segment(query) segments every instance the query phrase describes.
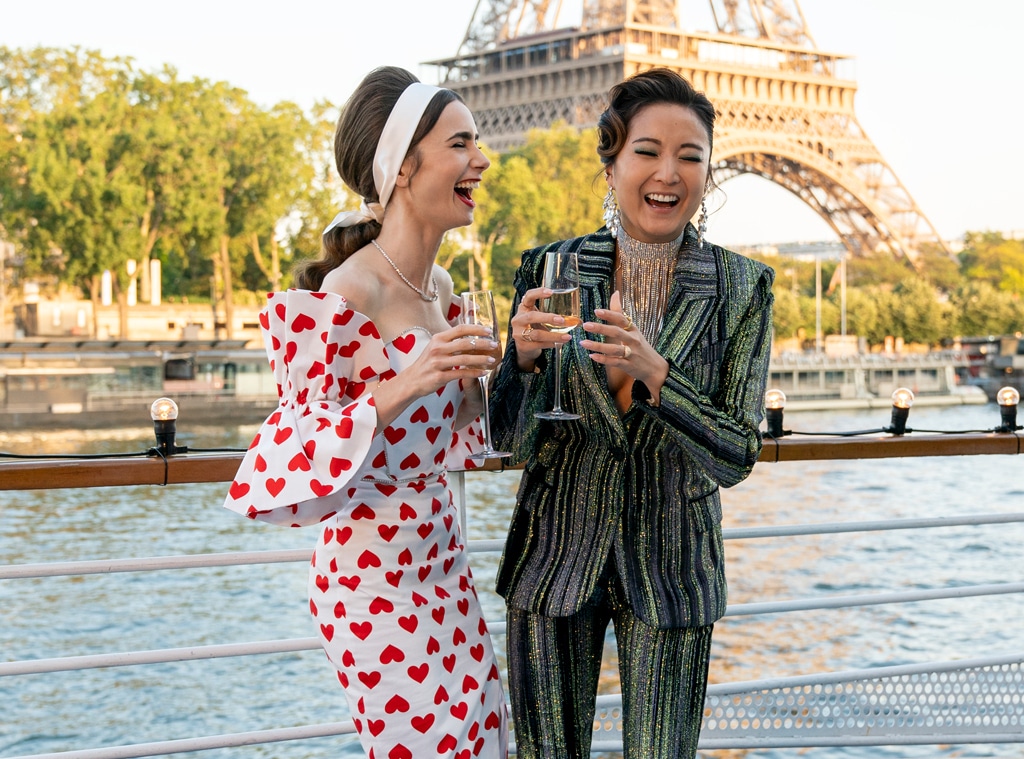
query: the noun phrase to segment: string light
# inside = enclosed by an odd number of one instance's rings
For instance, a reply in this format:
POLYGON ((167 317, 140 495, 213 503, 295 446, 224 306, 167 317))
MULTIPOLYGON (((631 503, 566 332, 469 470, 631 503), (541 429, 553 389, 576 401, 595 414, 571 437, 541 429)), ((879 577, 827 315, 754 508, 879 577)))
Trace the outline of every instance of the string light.
POLYGON ((1006 386, 999 390, 996 397, 1000 409, 1001 419, 1001 426, 994 431, 999 432, 1013 432, 1022 428, 1016 424, 1017 409, 1020 399, 1020 392, 1014 387, 1006 386))
POLYGON ((153 421, 157 445, 154 451, 159 455, 165 457, 187 452, 187 447, 175 445, 176 425, 179 410, 175 400, 163 396, 153 402, 150 409, 150 414, 153 421))
POLYGON ((890 427, 886 428, 885 431, 896 436, 903 436, 907 430, 906 423, 909 416, 909 412, 914 402, 914 394, 910 389, 903 387, 899 387, 893 392, 891 397, 893 405, 892 410, 890 427))
POLYGON ((768 390, 765 395, 766 418, 768 435, 774 438, 779 438, 789 434, 783 428, 783 412, 786 402, 786 394, 781 390, 772 388, 768 390))

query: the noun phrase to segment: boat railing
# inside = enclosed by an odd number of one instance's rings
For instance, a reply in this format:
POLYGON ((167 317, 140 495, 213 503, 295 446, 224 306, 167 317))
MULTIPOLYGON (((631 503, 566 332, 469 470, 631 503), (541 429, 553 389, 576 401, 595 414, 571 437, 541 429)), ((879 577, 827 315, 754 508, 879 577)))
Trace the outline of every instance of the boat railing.
MULTIPOLYGON (((706 749, 1024 743, 1024 650, 953 660, 712 684, 708 689, 700 747, 706 749)), ((230 482, 237 468, 241 453, 224 453, 91 459, 41 459, 0 461, 0 492, 151 484, 172 487, 180 484, 230 482)), ((1022 434, 1014 431, 968 434, 766 439, 761 462, 780 462, 949 456, 1021 455, 1022 434)), ((43 657, 0 662, 0 678, 16 678, 99 668, 136 667, 231 657, 255 657, 320 648, 317 638, 284 638, 148 650, 112 651, 54 658, 43 657)), ((148 573, 196 568, 308 562, 310 551, 302 549, 0 565, 0 581, 13 582, 117 573, 148 573)), ((122 759, 353 734, 352 721, 284 726, 232 734, 169 736, 166 740, 117 746, 91 747, 8 759, 122 759)), ((1024 593, 1024 583, 1010 577, 1006 582, 848 595, 819 595, 788 600, 729 605, 726 617, 778 615, 814 609, 837 609, 1024 593)), ((1024 512, 976 513, 943 517, 726 528, 726 541, 900 530, 927 530, 959 526, 1023 523, 1024 512)), ((621 697, 610 694, 598 696, 593 752, 622 753, 621 697)), ((502 540, 474 540, 470 534, 469 550, 475 554, 501 552, 502 540)), ((487 471, 453 473, 456 494, 464 503, 466 478, 488 477, 487 471)), ((487 620, 493 637, 504 636, 504 620, 487 620)))

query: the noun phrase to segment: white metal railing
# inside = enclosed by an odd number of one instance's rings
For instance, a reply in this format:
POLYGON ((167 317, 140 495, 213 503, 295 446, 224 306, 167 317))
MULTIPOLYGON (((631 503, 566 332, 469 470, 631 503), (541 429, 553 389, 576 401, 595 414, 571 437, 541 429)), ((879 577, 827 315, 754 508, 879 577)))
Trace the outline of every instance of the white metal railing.
MULTIPOLYGON (((1024 743, 1024 654, 1002 654, 990 658, 710 685, 701 740, 701 749, 960 743, 1024 743)), ((319 649, 319 641, 313 637, 151 650, 142 650, 0 663, 0 677, 63 672, 92 668, 133 666, 319 649)), ((9 581, 85 575, 308 561, 309 551, 305 549, 0 566, 0 579, 9 581)), ((350 734, 355 729, 350 721, 218 735, 18 757, 11 759, 122 759, 350 734)), ((775 614, 812 609, 830 609, 1024 592, 1024 582, 1008 582, 884 593, 830 596, 730 605, 725 616, 775 614)), ((1024 513, 997 513, 923 519, 900 519, 724 529, 726 540, 1022 523, 1024 513)), ((621 752, 621 699, 613 695, 599 697, 593 751, 621 752)), ((469 541, 473 553, 501 551, 501 540, 469 541)), ((493 635, 504 634, 504 621, 490 620, 493 635)), ((462 473, 455 478, 456 494, 464 494, 462 473)))

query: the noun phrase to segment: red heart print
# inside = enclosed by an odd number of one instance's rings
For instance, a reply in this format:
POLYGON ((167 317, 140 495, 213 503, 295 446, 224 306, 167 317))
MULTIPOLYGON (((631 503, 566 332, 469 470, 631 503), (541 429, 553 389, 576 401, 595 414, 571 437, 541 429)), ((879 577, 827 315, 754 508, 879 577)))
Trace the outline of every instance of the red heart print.
POLYGON ((454 654, 451 654, 444 657, 442 662, 444 667, 449 673, 453 672, 456 661, 456 658, 454 654))
POLYGON ((347 588, 351 591, 353 591, 359 586, 361 579, 358 575, 350 577, 346 576, 339 576, 338 579, 339 584, 347 588))
POLYGON ((323 363, 315 360, 311 365, 306 375, 307 379, 311 380, 317 377, 325 374, 325 367, 323 363))
POLYGON ((489 672, 487 679, 488 681, 493 680, 498 680, 500 677, 496 664, 492 664, 491 669, 489 672))
POLYGON ((401 520, 405 521, 409 519, 414 519, 417 517, 417 513, 411 505, 403 502, 400 507, 399 515, 401 520))
POLYGON ((339 355, 345 358, 351 358, 359 348, 361 343, 357 339, 347 344, 339 347, 338 350, 339 355))
POLYGON ((444 410, 442 415, 444 419, 453 418, 455 411, 453 403, 449 401, 446 406, 444 410))
POLYGON ((341 473, 350 470, 352 467, 352 463, 349 459, 335 457, 331 459, 330 466, 330 472, 333 477, 339 477, 341 473))
POLYGON ((431 610, 432 617, 438 625, 442 625, 445 615, 445 607, 441 606, 431 610))
POLYGON ((286 364, 290 364, 297 352, 298 348, 297 343, 293 341, 288 341, 285 346, 285 355, 284 359, 286 364))
POLYGON ((428 564, 424 565, 421 565, 418 570, 418 576, 421 583, 427 578, 432 570, 432 566, 428 564))
POLYGON ((368 689, 372 689, 378 685, 381 680, 381 673, 376 671, 370 672, 358 672, 358 678, 368 689))
POLYGON ((453 644, 456 646, 466 642, 466 636, 464 632, 460 627, 456 627, 453 633, 453 644))
POLYGON ((315 617, 318 616, 318 609, 316 605, 311 598, 309 603, 311 615, 315 617))
POLYGON ((468 706, 466 702, 460 702, 459 704, 455 704, 450 707, 450 711, 453 716, 460 720, 465 720, 468 713, 468 706))
POLYGON ((285 427, 283 428, 278 428, 274 434, 274 440, 275 444, 279 445, 288 439, 294 430, 290 427, 285 427))
POLYGON ((296 453, 289 462, 287 466, 289 471, 295 471, 300 470, 305 471, 309 471, 311 467, 309 461, 303 453, 296 453))
POLYGON ((317 575, 315 582, 318 589, 322 592, 326 592, 329 587, 329 577, 321 575, 317 575))
POLYGON ((316 440, 309 440, 303 444, 303 450, 309 459, 313 459, 315 456, 316 444, 316 440))
POLYGON ((385 467, 387 462, 386 455, 386 451, 382 450, 372 461, 372 466, 375 468, 381 468, 385 467))
POLYGON ((424 734, 428 731, 435 721, 435 718, 433 714, 428 714, 421 716, 414 716, 411 721, 412 726, 418 731, 424 734))
POLYGON ((277 497, 283 489, 286 483, 284 478, 279 478, 275 479, 271 478, 266 481, 266 489, 272 496, 277 497))
POLYGON ((467 598, 458 599, 457 606, 460 612, 463 616, 467 616, 469 608, 469 602, 467 598))
POLYGON ((404 549, 399 555, 398 560, 398 564, 407 566, 412 564, 412 555, 410 549, 404 549))
POLYGON ((370 603, 369 610, 370 613, 376 615, 382 613, 389 613, 394 610, 394 606, 392 602, 382 597, 378 596, 370 603))
POLYGON ((370 621, 359 623, 354 622, 350 624, 350 628, 354 635, 361 640, 365 640, 372 633, 372 624, 370 621))
POLYGON ((478 662, 482 662, 484 654, 484 648, 482 644, 476 644, 470 648, 470 652, 472 657, 478 662))
POLYGON ((316 432, 321 432, 325 429, 331 426, 332 422, 330 419, 323 417, 317 417, 316 419, 317 427, 316 432))
POLYGON ((428 603, 427 599, 418 593, 414 591, 412 594, 412 599, 414 604, 417 608, 424 605, 428 603))
POLYGON ((299 313, 292 322, 291 327, 291 331, 298 333, 308 330, 312 330, 316 327, 316 323, 314 319, 308 315, 303 313, 299 313))
POLYGON ((415 344, 416 338, 414 333, 408 333, 398 337, 393 341, 392 345, 404 354, 408 354, 415 344))
POLYGON ((353 420, 349 417, 343 417, 335 427, 335 434, 340 439, 348 439, 351 437, 354 426, 353 420))
POLYGON ((429 416, 427 410, 424 406, 420 406, 413 414, 410 418, 412 422, 419 423, 425 423, 429 420, 429 416))
POLYGON ((421 539, 426 539, 434 529, 433 524, 428 522, 424 522, 417 529, 417 533, 420 535, 421 539))
POLYGON ((336 539, 339 544, 342 545, 346 544, 351 537, 352 533, 352 528, 347 525, 336 531, 336 539))
POLYGON ((373 509, 365 503, 360 503, 353 511, 351 517, 354 520, 367 519, 371 520, 375 519, 376 515, 373 509))
POLYGON ((454 517, 452 514, 448 514, 443 517, 444 524, 447 530, 451 530, 454 521, 454 517))
POLYGON ((384 429, 384 434, 387 441, 393 445, 397 444, 400 441, 407 435, 406 430, 403 426, 397 428, 389 426, 384 429))
POLYGON ((399 625, 405 630, 410 633, 414 633, 418 626, 418 618, 414 615, 405 616, 399 617, 399 625))
POLYGON ((465 675, 464 677, 462 689, 464 694, 467 694, 472 691, 477 689, 479 686, 478 682, 470 675, 465 675))
POLYGON ((379 736, 385 727, 385 720, 373 720, 371 719, 367 721, 368 729, 374 737, 379 736))
POLYGON ((378 532, 382 538, 387 542, 391 542, 398 530, 398 525, 382 525, 384 524, 378 526, 378 532))
POLYGON ((458 744, 456 738, 450 734, 446 734, 444 738, 438 743, 437 750, 438 754, 446 754, 456 748, 458 744))
POLYGON ((381 663, 385 665, 394 662, 399 662, 404 661, 405 655, 403 651, 393 645, 389 644, 382 652, 380 656, 381 663))
POLYGON ((282 321, 284 321, 286 314, 286 308, 284 303, 277 303, 275 306, 275 313, 278 318, 282 321))
POLYGON ((396 486, 379 483, 375 483, 376 489, 384 495, 387 496, 391 496, 397 490, 396 486))
POLYGON ((358 329, 359 334, 373 338, 380 339, 379 332, 373 322, 366 321, 358 329))
POLYGON ((485 729, 496 729, 500 727, 500 718, 497 712, 492 711, 487 717, 485 721, 485 729))
POLYGON ((329 484, 325 484, 314 478, 310 483, 310 488, 314 494, 320 497, 326 496, 333 492, 333 486, 329 484))
POLYGON ((397 571, 390 571, 386 572, 385 576, 388 583, 394 587, 399 587, 400 582, 403 575, 402 569, 397 571))
POLYGON ((426 436, 430 443, 432 444, 436 443, 438 437, 442 429, 441 427, 432 427, 427 429, 426 436))
MULTIPOLYGON (((455 561, 455 557, 450 557, 445 559, 443 563, 443 570, 445 575, 449 574, 450 571, 455 561)), ((448 550, 452 550, 451 548, 448 550)))
POLYGON ((439 685, 434 697, 434 701, 435 705, 439 705, 449 699, 449 696, 447 691, 443 685, 439 685))
POLYGON ((365 550, 358 558, 357 563, 360 569, 366 569, 370 567, 381 567, 381 560, 375 553, 369 550, 365 550))
POLYGON ((334 615, 336 619, 344 618, 347 614, 345 607, 343 603, 339 601, 334 608, 334 615))
POLYGON ((415 666, 411 666, 407 669, 410 678, 419 683, 423 683, 429 672, 429 664, 423 662, 421 665, 415 666))
POLYGON ((250 489, 250 485, 246 483, 233 482, 229 491, 231 498, 236 500, 242 497, 248 493, 250 489))
POLYGON ((269 316, 265 310, 261 310, 258 317, 262 328, 265 330, 269 330, 269 316))
POLYGON ((335 629, 333 624, 320 624, 320 630, 322 635, 326 641, 330 642, 333 638, 335 629))
POLYGON ((336 311, 332 319, 333 324, 340 326, 343 326, 349 323, 354 315, 354 311, 345 307, 343 310, 336 311))
POLYGON ((421 462, 418 456, 414 453, 412 453, 402 461, 400 467, 402 470, 413 469, 419 466, 421 462))
MULTIPOLYGON (((430 560, 437 558, 439 551, 439 547, 437 543, 434 543, 428 551, 427 554, 427 559, 430 560)), ((438 590, 435 588, 435 592, 438 590)))
POLYGON ((262 472, 266 471, 267 467, 267 463, 261 454, 257 454, 254 463, 254 467, 257 471, 262 472))
POLYGON ((349 667, 354 666, 355 662, 354 657, 350 650, 346 650, 342 656, 342 662, 344 666, 349 667))
POLYGON ((419 493, 422 493, 426 486, 426 482, 420 480, 418 481, 410 482, 409 485, 411 487, 419 493))
POLYGON ((426 650, 427 654, 430 655, 440 652, 440 645, 436 638, 431 635, 428 639, 426 650))

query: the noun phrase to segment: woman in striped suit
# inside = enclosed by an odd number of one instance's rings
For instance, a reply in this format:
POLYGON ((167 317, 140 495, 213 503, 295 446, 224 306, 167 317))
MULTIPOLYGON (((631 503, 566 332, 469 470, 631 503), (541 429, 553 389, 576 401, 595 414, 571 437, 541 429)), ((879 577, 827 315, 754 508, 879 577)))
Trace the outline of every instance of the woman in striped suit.
POLYGON ((496 375, 491 405, 496 443, 526 464, 496 585, 508 604, 509 677, 518 756, 528 758, 589 757, 598 676, 607 626, 614 624, 623 697, 625 757, 649 759, 695 756, 704 703, 712 629, 727 607, 719 489, 742 482, 758 459, 771 338, 772 269, 703 240, 704 196, 711 187, 710 162, 715 114, 713 105, 676 72, 655 68, 615 85, 599 122, 599 152, 608 186, 605 227, 592 234, 525 252, 515 280, 516 295, 506 356, 496 375), (541 310, 550 291, 541 286, 545 252, 556 245, 578 251, 583 339, 546 329, 562 318, 541 310), (553 405, 552 349, 562 349, 562 407, 581 416, 577 421, 542 421, 533 415, 553 405), (688 221, 701 210, 699 231, 688 221))

